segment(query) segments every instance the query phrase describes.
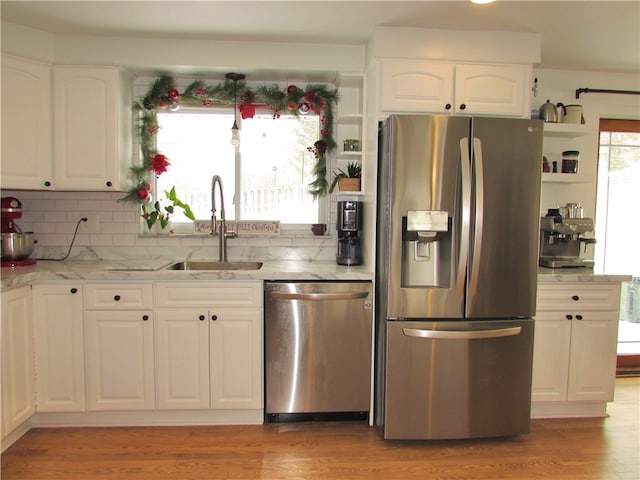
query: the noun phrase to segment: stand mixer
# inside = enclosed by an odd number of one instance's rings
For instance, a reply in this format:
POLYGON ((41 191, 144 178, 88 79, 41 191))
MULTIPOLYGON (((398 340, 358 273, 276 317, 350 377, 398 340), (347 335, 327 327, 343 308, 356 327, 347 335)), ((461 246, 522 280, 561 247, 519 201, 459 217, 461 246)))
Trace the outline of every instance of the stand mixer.
POLYGON ((581 267, 593 268, 595 261, 581 258, 581 245, 596 244, 596 238, 586 237, 585 234, 594 231, 594 221, 590 218, 584 218, 573 209, 574 214, 571 214, 572 208, 566 208, 578 204, 570 204, 560 209, 549 209, 545 217, 541 217, 540 228, 540 245, 539 266, 554 268, 581 267), (570 215, 571 216, 562 216, 561 210, 570 215))
POLYGON ((34 236, 33 232, 23 232, 17 225, 14 220, 22 217, 22 204, 16 197, 2 197, 0 200, 1 252, 0 267, 10 267, 30 265, 35 264, 36 260, 28 256, 33 252, 34 244, 34 236))

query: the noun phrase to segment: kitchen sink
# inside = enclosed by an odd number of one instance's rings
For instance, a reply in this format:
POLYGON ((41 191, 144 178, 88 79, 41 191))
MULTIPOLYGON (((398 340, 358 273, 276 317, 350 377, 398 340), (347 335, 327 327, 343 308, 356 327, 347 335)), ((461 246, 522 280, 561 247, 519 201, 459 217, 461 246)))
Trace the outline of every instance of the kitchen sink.
POLYGON ((214 261, 190 261, 182 262, 174 262, 163 269, 168 270, 181 270, 204 271, 236 270, 258 270, 263 266, 263 262, 249 261, 230 261, 226 262, 214 261))

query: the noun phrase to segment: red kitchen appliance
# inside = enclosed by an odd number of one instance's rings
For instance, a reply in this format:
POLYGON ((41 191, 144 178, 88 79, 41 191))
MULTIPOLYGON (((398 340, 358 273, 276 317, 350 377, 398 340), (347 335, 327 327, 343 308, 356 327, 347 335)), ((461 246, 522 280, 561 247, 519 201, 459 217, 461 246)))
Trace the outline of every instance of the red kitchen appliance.
POLYGON ((33 232, 23 232, 14 221, 22 216, 22 204, 16 197, 1 197, 0 202, 1 252, 0 267, 10 267, 30 265, 35 264, 36 260, 28 257, 33 252, 34 244, 34 236, 33 232))

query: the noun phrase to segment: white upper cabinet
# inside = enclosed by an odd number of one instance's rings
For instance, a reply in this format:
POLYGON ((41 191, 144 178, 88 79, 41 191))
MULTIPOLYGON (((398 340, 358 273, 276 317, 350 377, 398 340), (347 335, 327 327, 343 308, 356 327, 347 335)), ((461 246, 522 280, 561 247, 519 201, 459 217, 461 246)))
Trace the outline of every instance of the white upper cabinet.
POLYGON ((2 129, 1 152, 2 163, 0 175, 2 189, 47 189, 52 187, 53 178, 52 169, 51 111, 51 67, 47 64, 31 61, 3 54, 1 72, 2 82, 2 102, 1 115, 2 129))
POLYGON ((457 64, 456 69, 455 92, 455 113, 514 116, 528 118, 530 117, 529 92, 528 82, 530 67, 522 65, 493 65, 471 64, 457 64))
POLYGON ((420 61, 384 60, 382 64, 381 91, 381 110, 386 111, 449 113, 453 112, 454 77, 455 65, 448 63, 439 63, 420 61))
POLYGON ((511 64, 472 64, 407 60, 386 59, 381 62, 381 73, 380 110, 386 111, 457 114, 464 115, 489 115, 520 117, 529 118, 530 111, 527 78, 528 80, 531 66, 511 64))
POLYGON ((55 189, 74 190, 119 191, 127 189, 127 170, 132 160, 132 125, 131 121, 132 99, 131 79, 119 67, 95 67, 55 66, 54 71, 54 133, 55 189))

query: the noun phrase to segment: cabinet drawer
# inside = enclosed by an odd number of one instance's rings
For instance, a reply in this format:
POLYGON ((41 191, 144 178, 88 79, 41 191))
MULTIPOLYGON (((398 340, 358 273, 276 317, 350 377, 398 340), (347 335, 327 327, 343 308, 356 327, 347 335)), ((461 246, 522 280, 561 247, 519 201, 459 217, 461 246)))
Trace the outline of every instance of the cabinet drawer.
POLYGON ((85 287, 85 308, 89 310, 118 310, 149 309, 153 309, 153 291, 152 284, 131 283, 119 284, 87 284, 85 287))
POLYGON ((262 282, 239 282, 162 282, 156 283, 156 293, 155 304, 157 308, 168 307, 244 307, 248 306, 261 307, 263 299, 262 282))
POLYGON ((537 301, 537 311, 570 310, 613 310, 618 311, 620 302, 620 283, 596 284, 575 283, 577 284, 538 284, 537 301))

